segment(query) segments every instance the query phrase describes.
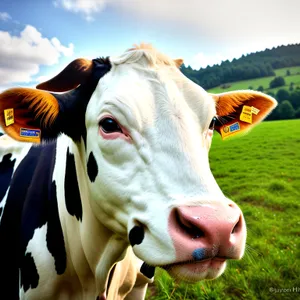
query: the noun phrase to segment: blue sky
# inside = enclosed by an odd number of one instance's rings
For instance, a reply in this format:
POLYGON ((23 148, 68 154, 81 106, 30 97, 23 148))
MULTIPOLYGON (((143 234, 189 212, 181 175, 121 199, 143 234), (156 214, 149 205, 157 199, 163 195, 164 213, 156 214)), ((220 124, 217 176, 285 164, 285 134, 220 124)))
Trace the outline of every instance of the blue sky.
POLYGON ((158 49, 175 58, 181 57, 188 64, 197 69, 208 64, 213 64, 248 53, 288 43, 300 43, 300 19, 298 15, 300 4, 298 0, 279 1, 275 0, 206 0, 81 0, 1 0, 0 5, 0 91, 12 86, 33 86, 57 73, 68 63, 78 57, 93 58, 99 56, 107 56, 120 54, 135 43, 150 42, 158 49))

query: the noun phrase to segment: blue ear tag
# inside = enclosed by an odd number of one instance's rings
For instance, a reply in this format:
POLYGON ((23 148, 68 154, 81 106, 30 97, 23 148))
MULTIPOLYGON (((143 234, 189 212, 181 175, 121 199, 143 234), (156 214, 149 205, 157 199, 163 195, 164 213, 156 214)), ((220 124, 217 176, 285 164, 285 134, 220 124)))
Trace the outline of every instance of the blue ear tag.
POLYGON ((20 128, 20 136, 26 138, 35 138, 39 139, 40 138, 41 130, 39 129, 34 129, 20 128))
POLYGON ((235 122, 235 123, 227 125, 224 125, 221 129, 220 131, 221 133, 222 138, 224 138, 228 136, 232 135, 240 131, 241 130, 240 125, 240 123, 239 122, 235 122))

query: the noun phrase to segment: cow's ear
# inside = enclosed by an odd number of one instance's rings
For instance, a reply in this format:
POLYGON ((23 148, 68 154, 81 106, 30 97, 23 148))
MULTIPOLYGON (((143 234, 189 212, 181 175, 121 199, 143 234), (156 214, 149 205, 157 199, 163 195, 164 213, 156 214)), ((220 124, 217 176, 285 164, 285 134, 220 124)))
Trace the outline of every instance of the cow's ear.
MULTIPOLYGON (((58 134, 62 132, 68 135, 72 138, 78 138, 82 124, 79 120, 84 120, 83 115, 90 96, 91 92, 86 92, 85 100, 78 96, 78 92, 74 90, 77 86, 82 85, 88 81, 93 71, 94 65, 93 61, 80 58, 73 61, 62 71, 58 75, 51 79, 38 85, 38 90, 26 88, 18 88, 10 89, 0 94, 0 124, 8 135, 17 140, 22 141, 39 143, 41 138, 49 139, 56 138, 58 134), (73 91, 63 94, 52 94, 44 90, 58 92, 73 91)), ((103 65, 96 60, 94 60, 96 66, 103 65)), ((107 69, 103 68, 104 70, 101 74, 107 69)))
POLYGON ((81 58, 80 58, 73 61, 63 70, 57 75, 49 80, 45 82, 38 84, 37 87, 39 89, 51 91, 56 92, 63 92, 68 91, 74 89, 79 85, 85 82, 92 72, 93 66, 93 61, 81 58))
POLYGON ((219 94, 211 94, 215 101, 218 120, 214 129, 219 132, 223 138, 229 137, 242 132, 246 132, 256 124, 262 121, 277 105, 277 101, 269 95, 259 92, 247 90, 236 91, 219 94))
POLYGON ((59 104, 56 98, 51 94, 44 91, 27 88, 15 88, 4 91, 0 95, 0 124, 6 133, 13 138, 20 141, 39 143, 41 138, 42 131, 49 132, 53 132, 53 126, 59 114, 59 104))
POLYGON ((180 68, 184 61, 182 60, 184 59, 178 58, 173 60, 175 61, 174 62, 177 68, 180 68))

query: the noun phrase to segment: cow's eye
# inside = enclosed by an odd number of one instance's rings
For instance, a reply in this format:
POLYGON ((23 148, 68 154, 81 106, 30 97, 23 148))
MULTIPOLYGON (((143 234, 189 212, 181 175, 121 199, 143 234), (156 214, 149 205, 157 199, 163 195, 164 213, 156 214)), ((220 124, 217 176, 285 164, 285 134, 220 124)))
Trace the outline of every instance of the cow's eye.
POLYGON ((101 120, 100 119, 99 125, 104 132, 106 133, 121 132, 122 134, 122 131, 120 127, 117 122, 113 119, 109 117, 106 117, 101 120))
POLYGON ((209 128, 210 130, 214 130, 215 124, 217 120, 216 116, 215 118, 214 116, 210 123, 209 128))

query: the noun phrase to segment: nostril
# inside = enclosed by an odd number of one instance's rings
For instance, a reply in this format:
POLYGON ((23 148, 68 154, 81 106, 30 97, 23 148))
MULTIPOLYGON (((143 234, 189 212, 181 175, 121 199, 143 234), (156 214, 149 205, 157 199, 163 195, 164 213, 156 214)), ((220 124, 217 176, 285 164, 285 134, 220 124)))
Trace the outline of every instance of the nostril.
POLYGON ((202 230, 180 214, 178 210, 175 211, 175 216, 176 222, 184 232, 184 233, 188 235, 193 239, 195 239, 200 238, 205 236, 205 234, 202 230))
POLYGON ((231 232, 231 234, 235 234, 241 231, 242 227, 242 216, 241 214, 237 222, 234 226, 231 232))

